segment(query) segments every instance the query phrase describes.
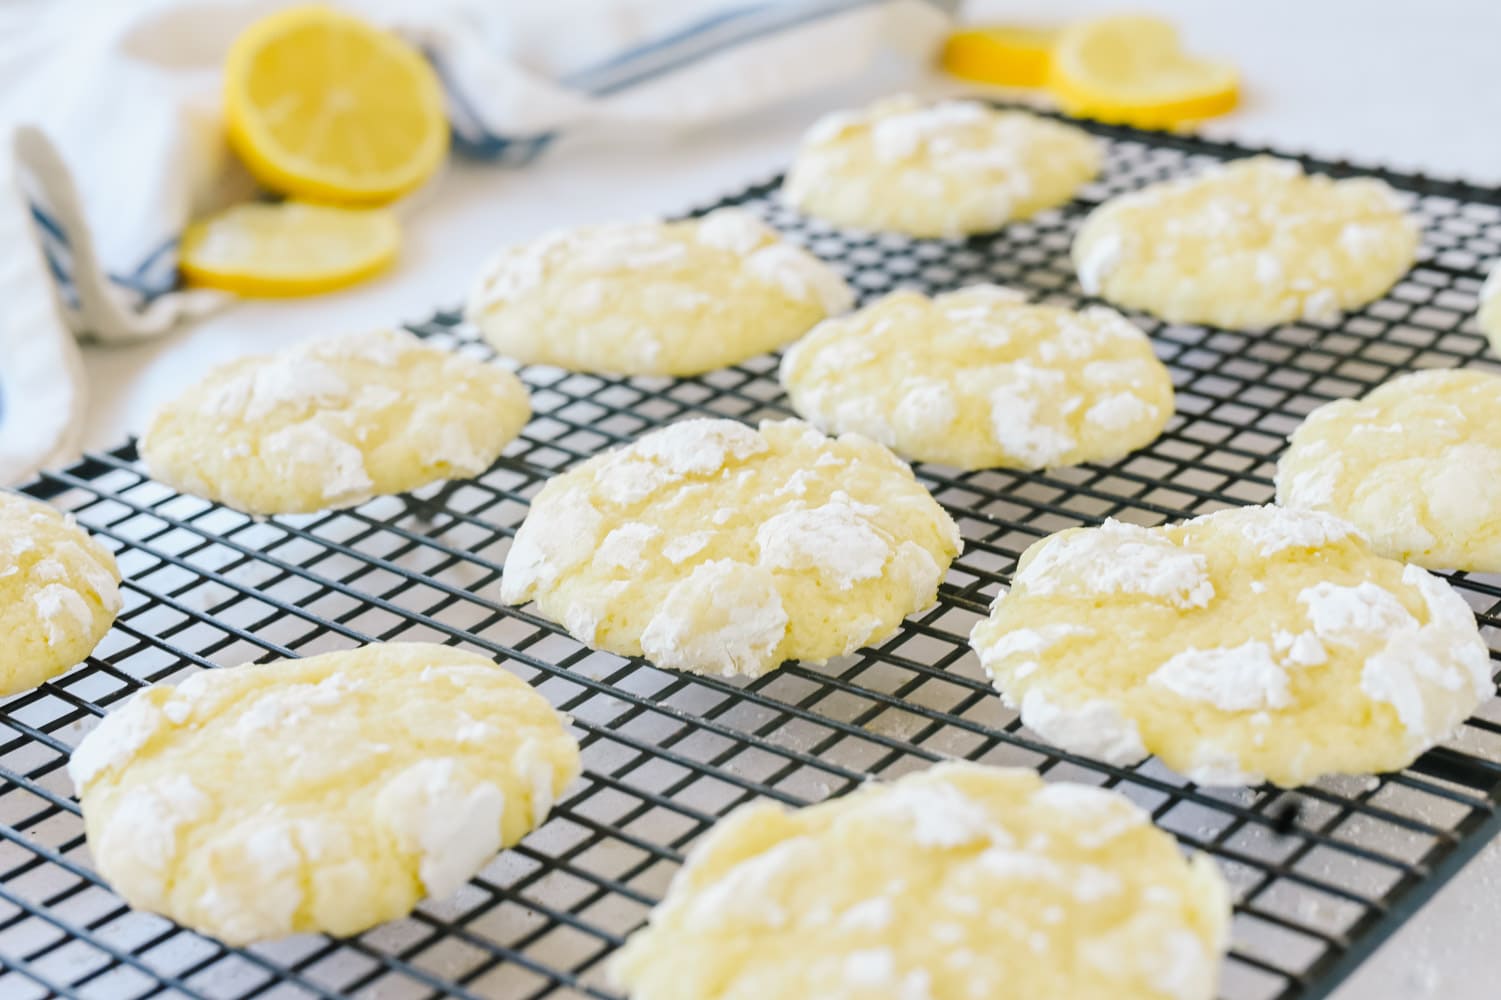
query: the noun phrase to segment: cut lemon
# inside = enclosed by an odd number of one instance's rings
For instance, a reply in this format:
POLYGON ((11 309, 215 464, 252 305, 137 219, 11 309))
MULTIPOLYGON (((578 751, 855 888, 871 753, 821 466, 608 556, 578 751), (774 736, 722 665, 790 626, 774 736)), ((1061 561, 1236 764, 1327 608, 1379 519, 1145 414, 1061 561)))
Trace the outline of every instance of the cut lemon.
POLYGON ((1053 51, 1049 85, 1064 109, 1073 114, 1149 128, 1165 128, 1227 112, 1237 105, 1239 87, 1237 70, 1225 64, 1190 56, 1181 50, 1176 29, 1169 23, 1146 16, 1114 16, 1078 23, 1063 30, 1053 51))
POLYGON ((180 247, 180 268, 189 283, 254 296, 286 296, 312 294, 353 284, 381 271, 395 259, 399 243, 399 227, 391 211, 377 208, 348 208, 292 202, 278 204, 254 203, 239 205, 187 226, 180 247))
POLYGON ((340 203, 378 203, 390 200, 419 186, 437 170, 447 150, 448 134, 442 90, 435 73, 419 51, 395 35, 322 5, 291 8, 257 21, 234 40, 225 65, 225 107, 230 143, 254 175, 268 188, 297 197, 340 203))
POLYGON ((1056 29, 992 26, 959 31, 948 37, 941 55, 941 66, 951 74, 980 82, 1005 86, 1040 87, 1047 83, 1051 61, 1051 51, 1059 33, 1056 29))

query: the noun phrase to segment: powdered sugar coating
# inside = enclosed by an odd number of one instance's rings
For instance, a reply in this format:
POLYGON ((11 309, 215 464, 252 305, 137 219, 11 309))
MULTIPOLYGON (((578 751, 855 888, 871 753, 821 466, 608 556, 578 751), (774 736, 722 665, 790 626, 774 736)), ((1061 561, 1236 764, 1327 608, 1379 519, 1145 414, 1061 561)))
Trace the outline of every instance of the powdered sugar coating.
POLYGON ((1229 918, 1228 891, 1207 858, 1183 859, 1171 838, 1153 828, 1141 811, 1118 793, 1065 783, 1043 785, 1034 772, 947 762, 887 784, 871 783, 837 800, 795 811, 765 801, 741 807, 696 843, 661 904, 612 962, 611 975, 635 1000, 684 1000, 708 996, 920 1000, 976 996, 1106 996, 1132 1000, 1205 1000, 1213 996, 1229 918))
POLYGON ((843 226, 900 232, 920 237, 955 236, 995 230, 1012 219, 1021 219, 1065 202, 1100 170, 1100 151, 1092 138, 1077 129, 1017 111, 999 111, 972 101, 948 101, 926 105, 910 95, 887 97, 858 112, 838 112, 816 123, 805 135, 782 190, 783 197, 799 210, 843 226))
POLYGON ((632 222, 559 231, 502 251, 488 263, 470 296, 467 313, 499 352, 525 362, 624 374, 689 375, 733 364, 792 341, 821 319, 848 309, 854 297, 839 273, 743 209, 723 207, 700 218, 677 222, 632 222))
POLYGON ((1390 704, 1407 733, 1419 741, 1446 735, 1456 722, 1447 712, 1437 721, 1430 718, 1428 684, 1461 695, 1484 699, 1494 694, 1487 648, 1473 631, 1473 618, 1463 600, 1446 585, 1417 566, 1404 567, 1402 582, 1421 596, 1428 621, 1421 624, 1391 591, 1367 582, 1351 587, 1320 584, 1302 591, 1297 599, 1306 609, 1313 634, 1327 646, 1366 646, 1374 634, 1380 646, 1368 656, 1361 675, 1361 690, 1372 700, 1390 704))
POLYGON ((1304 175, 1298 163, 1255 157, 1210 167, 1194 177, 1164 181, 1112 199, 1093 212, 1076 235, 1072 252, 1082 290, 1127 308, 1144 310, 1172 322, 1201 323, 1233 329, 1258 329, 1299 319, 1322 324, 1335 322, 1342 311, 1357 308, 1381 296, 1413 265, 1419 242, 1418 226, 1408 218, 1394 190, 1371 178, 1336 180, 1319 175, 1304 175))
POLYGON ((1116 312, 1098 307, 1076 312, 1057 307, 1027 305, 1020 292, 979 284, 929 298, 913 291, 896 292, 853 314, 823 322, 785 353, 779 375, 796 411, 828 433, 865 433, 911 458, 968 468, 1001 467, 1037 468, 1114 459, 1155 439, 1173 413, 1173 387, 1167 370, 1155 357, 1148 338, 1116 312))
POLYGON ((454 893, 500 849, 506 796, 496 783, 488 781, 463 781, 459 776, 465 765, 454 757, 437 757, 418 761, 388 780, 377 797, 375 821, 389 830, 401 850, 418 855, 418 876, 427 895, 440 898, 454 893))
POLYGON ((731 560, 717 560, 701 563, 671 588, 641 634, 641 653, 664 668, 734 675, 762 673, 783 642, 789 619, 772 573, 761 567, 731 560))
POLYGON ((1099 295, 1104 278, 1119 264, 1122 256, 1124 240, 1120 233, 1108 232, 1084 246, 1075 258, 1080 286, 1087 295, 1099 295))
POLYGON ((1284 707, 1290 702, 1288 672, 1274 657, 1271 647, 1265 642, 1251 640, 1236 647, 1189 648, 1175 654, 1149 676, 1148 681, 1189 700, 1203 701, 1228 712, 1284 707))
POLYGON ((69 669, 89 654, 108 630, 122 604, 118 586, 120 575, 112 553, 66 516, 41 502, 13 494, 0 492, 0 625, 7 642, 6 654, 0 658, 0 697, 26 690, 69 669))
POLYGON ((1350 537, 1365 540, 1359 531, 1347 521, 1331 515, 1304 511, 1287 511, 1278 507, 1248 507, 1205 516, 1200 522, 1212 518, 1220 528, 1238 533, 1255 548, 1261 557, 1270 557, 1289 549, 1319 549, 1350 537))
POLYGON ((444 646, 403 642, 283 662, 206 671, 177 686, 156 685, 135 695, 86 736, 69 761, 94 860, 115 891, 131 903, 237 945, 313 930, 348 935, 407 912, 421 897, 450 895, 496 853, 539 824, 556 797, 578 772, 578 750, 558 713, 524 683, 487 659, 444 646), (476 716, 495 722, 475 740, 476 716))
POLYGON ((1038 734, 1067 749, 1117 763, 1129 763, 1150 752, 1195 781, 1208 784, 1302 784, 1324 774, 1398 769, 1440 740, 1494 691, 1488 653, 1468 606, 1448 585, 1418 569, 1376 556, 1358 531, 1331 516, 1270 507, 1243 507, 1156 529, 1117 524, 1059 532, 1026 550, 1008 591, 972 633, 972 642, 1004 698, 1038 734))
POLYGON ((767 422, 757 429, 729 420, 689 420, 670 425, 551 480, 537 496, 505 563, 500 594, 509 604, 535 600, 540 610, 590 646, 626 655, 642 655, 667 668, 754 677, 791 658, 821 660, 890 635, 904 615, 931 604, 944 571, 960 545, 956 526, 899 461, 876 443, 853 435, 831 440, 798 421, 767 422))
POLYGON ((872 524, 871 517, 880 513, 876 506, 851 501, 847 494, 837 490, 827 502, 817 507, 802 507, 775 514, 762 523, 755 534, 760 564, 772 570, 793 571, 811 571, 838 589, 848 589, 860 581, 878 577, 892 555, 892 547, 872 524))
POLYGON ((186 720, 186 712, 169 711, 167 706, 160 706, 147 699, 133 698, 104 718, 70 756, 67 767, 68 773, 76 788, 83 788, 101 773, 126 766, 169 721, 179 724, 186 720))
POLYGON ((377 331, 309 341, 273 354, 248 357, 219 367, 157 412, 139 446, 152 476, 172 486, 254 514, 307 512, 356 505, 376 495, 400 492, 443 479, 473 477, 485 471, 525 424, 531 413, 525 386, 508 370, 427 345, 408 332, 377 331))
POLYGON ((1107 519, 1098 529, 1080 529, 1051 536, 1029 549, 1014 579, 1014 585, 1040 595, 1064 594, 1140 596, 1182 608, 1206 607, 1216 594, 1204 555, 1174 543, 1160 531, 1107 519))
POLYGON ((1137 762, 1147 755, 1138 726, 1106 698, 1091 699, 1078 704, 1067 704, 1053 700, 1040 690, 1030 690, 1015 704, 1008 699, 1008 704, 1019 709, 1023 722, 1045 739, 1112 764, 1128 764, 1137 762))
POLYGON ((802 303, 816 302, 825 315, 836 315, 849 309, 854 303, 853 293, 838 274, 803 250, 790 244, 778 243, 761 248, 750 255, 745 263, 748 273, 762 282, 779 290, 788 298, 802 303))
POLYGON ((1492 264, 1479 292, 1476 322, 1481 332, 1488 337, 1493 351, 1501 355, 1501 257, 1492 264))
POLYGON ((1360 399, 1330 402, 1314 410, 1295 431, 1278 465, 1276 480, 1278 503, 1347 520, 1364 533, 1379 553, 1430 568, 1501 572, 1501 377, 1482 370, 1428 370, 1394 378, 1360 399))

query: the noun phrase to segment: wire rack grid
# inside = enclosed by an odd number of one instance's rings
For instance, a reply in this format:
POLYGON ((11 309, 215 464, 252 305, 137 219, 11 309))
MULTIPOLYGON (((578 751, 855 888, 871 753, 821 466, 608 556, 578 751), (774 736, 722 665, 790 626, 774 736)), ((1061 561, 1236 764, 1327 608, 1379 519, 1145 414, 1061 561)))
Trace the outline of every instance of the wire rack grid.
MULTIPOLYGON (((1487 365, 1472 319, 1484 263, 1501 253, 1501 191, 1302 158, 1308 167, 1337 175, 1376 173, 1400 188, 1425 227, 1424 259, 1388 296, 1330 326, 1294 323, 1257 335, 1138 319, 1175 377, 1179 411, 1160 440, 1116 463, 1030 473, 917 467, 917 473, 960 524, 967 543, 932 610, 912 617, 892 640, 818 668, 793 663, 751 683, 675 674, 584 648, 529 610, 501 606, 497 585, 508 545, 541 483, 577 461, 678 417, 713 414, 751 421, 788 414, 770 355, 691 379, 612 378, 524 367, 537 416, 487 475, 333 513, 259 521, 153 483, 140 469, 133 443, 43 477, 25 490, 71 512, 116 552, 125 578, 125 608, 112 631, 82 667, 0 705, 0 998, 416 998, 609 997, 604 961, 660 896, 690 843, 730 809, 758 796, 801 805, 950 756, 1035 768, 1049 777, 1113 786, 1141 804, 1188 849, 1211 853, 1234 886, 1237 913, 1221 993, 1237 1000, 1323 996, 1501 828, 1501 702, 1493 700, 1449 742, 1397 775, 1324 781, 1296 791, 1200 789, 1152 761, 1121 769, 1056 750, 1022 728, 985 682, 965 638, 1029 544, 1058 529, 1114 517, 1146 525, 1271 498, 1271 473, 1285 436, 1312 407, 1417 367, 1487 365), (373 640, 438 640, 493 654, 574 717, 586 771, 541 829, 500 856, 457 895, 347 941, 308 936, 237 950, 124 906, 93 871, 64 761, 94 720, 146 683, 179 679, 199 669, 320 652, 373 640)), ((723 200, 754 211, 843 270, 865 299, 904 286, 932 292, 982 280, 1028 289, 1038 300, 1074 306, 1084 301, 1067 258, 1071 231, 1101 199, 1253 150, 1084 122, 1108 147, 1106 172, 1073 203, 980 239, 929 241, 838 231, 798 216, 777 202, 775 179, 723 200)), ((1453 574, 1497 653, 1501 578, 1453 574)), ((411 329, 477 357, 489 354, 456 314, 441 313, 411 329)))

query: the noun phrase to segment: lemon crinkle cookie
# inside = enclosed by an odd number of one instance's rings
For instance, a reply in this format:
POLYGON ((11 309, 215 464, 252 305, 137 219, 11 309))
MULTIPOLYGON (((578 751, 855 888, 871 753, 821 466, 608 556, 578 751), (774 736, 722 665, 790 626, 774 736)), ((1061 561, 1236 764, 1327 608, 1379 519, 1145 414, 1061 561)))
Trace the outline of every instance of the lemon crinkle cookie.
POLYGON ((1009 222, 1065 203, 1100 171, 1101 155, 1097 143, 1082 130, 1018 111, 1000 111, 977 102, 957 100, 926 105, 908 94, 883 99, 858 112, 838 112, 822 118, 806 134, 782 189, 785 199, 800 211, 840 226, 903 233, 919 237, 950 237, 992 231, 1009 222))
POLYGON ((5 636, 10 648, 0 663, 0 697, 27 690, 73 667, 92 651, 110 627, 122 605, 118 585, 121 578, 113 555, 66 515, 41 502, 0 491, 0 634, 5 636))
POLYGON ((1075 237, 1071 253, 1084 291, 1123 307, 1142 310, 1171 322, 1201 323, 1231 329, 1254 330, 1301 319, 1326 323, 1383 295, 1414 264, 1420 233, 1391 187, 1370 177, 1341 180, 1304 173, 1298 163, 1255 156, 1210 168, 1197 176, 1161 182, 1109 200, 1088 217, 1075 237))
POLYGON ((1480 290, 1477 317, 1477 322, 1482 333, 1486 335, 1493 351, 1501 355, 1501 258, 1492 265, 1490 271, 1480 290))
POLYGON ((833 801, 795 811, 771 802, 749 803, 724 818, 694 847, 647 926, 633 935, 611 964, 611 974, 634 1000, 867 1000, 970 1000, 977 997, 1054 997, 1075 1000, 1207 1000, 1214 995, 1230 917, 1227 885, 1204 855, 1185 860, 1171 837, 1152 827, 1145 812, 1118 793, 1070 783, 1045 784, 1030 770, 947 763, 887 784, 873 783, 833 801))
POLYGON ((524 362, 584 371, 641 375, 692 375, 734 364, 792 342, 822 318, 849 309, 854 296, 838 272, 742 209, 726 208, 687 221, 623 223, 560 231, 503 251, 488 264, 469 300, 467 314, 499 352, 524 362))
POLYGON ((1294 433, 1277 469, 1277 498, 1284 506, 1327 512, 1352 522, 1368 537, 1379 554, 1432 568, 1501 572, 1501 376, 1479 371, 1435 370, 1399 376, 1360 399, 1330 402, 1313 411, 1294 433))
POLYGON ((1154 441, 1173 413, 1173 386, 1166 368, 1156 359, 1147 336, 1117 313, 1099 306, 1076 312, 1061 307, 1026 304, 1022 292, 981 284, 930 298, 912 291, 896 292, 849 316, 827 320, 786 352, 779 375, 797 412, 827 433, 859 432, 889 446, 907 458, 968 468, 1003 467, 1037 468, 1113 459, 1154 441))
POLYGON ((426 344, 407 332, 381 331, 314 340, 273 354, 247 357, 222 366, 157 411, 139 445, 151 475, 173 487, 252 514, 297 513, 352 506, 378 495, 402 492, 444 479, 473 477, 486 471, 531 415, 526 387, 508 370, 426 344))
POLYGON ((758 429, 724 418, 675 423, 551 479, 537 495, 505 561, 501 594, 508 604, 536 601, 538 610, 592 648, 645 657, 663 668, 728 675, 760 675, 789 659, 821 661, 891 636, 905 615, 933 604, 940 581, 961 545, 957 527, 901 461, 882 446, 855 434, 832 439, 797 421, 763 422, 758 429))
POLYGON ((103 720, 76 748, 68 767, 81 801, 90 851, 100 872, 133 907, 161 914, 235 946, 310 931, 345 936, 408 913, 420 898, 449 896, 494 856, 536 827, 579 770, 579 751, 561 716, 525 683, 482 656, 428 643, 391 643, 302 659, 200 672, 178 685, 149 686, 103 720))
POLYGON ((1167 765, 1203 784, 1246 785, 1268 780, 1289 788, 1331 773, 1361 774, 1399 769, 1449 734, 1493 691, 1488 652, 1468 605, 1448 584, 1421 569, 1377 556, 1354 527, 1332 516, 1273 507, 1230 509, 1171 526, 1148 528, 1108 521, 1101 527, 1066 530, 1037 542, 1023 554, 1011 588, 973 632, 971 641, 998 689, 1031 729, 1064 749, 1124 765, 1154 752, 1167 765))

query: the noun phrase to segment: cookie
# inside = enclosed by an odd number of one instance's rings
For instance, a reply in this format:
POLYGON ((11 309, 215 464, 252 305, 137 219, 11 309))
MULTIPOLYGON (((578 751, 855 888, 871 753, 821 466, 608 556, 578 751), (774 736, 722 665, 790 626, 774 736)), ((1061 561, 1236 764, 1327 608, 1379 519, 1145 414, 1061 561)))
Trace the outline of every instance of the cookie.
POLYGON ((764 422, 756 429, 732 420, 698 419, 677 422, 549 480, 535 498, 505 561, 500 596, 509 605, 534 600, 539 613, 561 624, 581 643, 624 656, 644 656, 661 668, 726 675, 759 676, 789 659, 822 661, 892 636, 906 615, 931 605, 949 563, 962 547, 957 527, 902 462, 880 445, 856 434, 830 439, 799 421, 764 422))
POLYGON ((379 331, 311 341, 273 354, 243 358, 219 367, 156 413, 138 446, 151 476, 177 489, 256 515, 310 512, 353 506, 378 495, 400 493, 441 480, 474 477, 486 471, 527 422, 531 411, 525 386, 506 369, 424 344, 409 332, 379 331))
POLYGON ((850 308, 854 296, 837 272, 742 209, 726 208, 687 221, 616 224, 556 232, 503 251, 489 263, 469 299, 467 314, 498 352, 529 364, 544 364, 580 371, 633 375, 693 375, 735 364, 793 341, 822 319, 850 308))
POLYGON ((981 284, 929 298, 913 291, 898 291, 851 315, 825 321, 785 353, 779 374, 795 411, 827 433, 860 432, 910 459, 972 469, 992 467, 1039 468, 1115 459, 1156 439, 1173 413, 1173 382, 1144 334, 1118 314, 1101 306, 1078 312, 1054 306, 1027 305, 1021 292, 981 284))
POLYGON ((1501 572, 1501 376, 1470 370, 1432 370, 1396 377, 1359 400, 1337 400, 1313 410, 1295 432, 1277 467, 1277 502, 1285 506, 1329 513, 1355 524, 1381 555, 1431 568, 1501 572))
POLYGON ((1267 506, 1226 510, 1170 526, 1148 528, 1108 521, 1102 527, 1073 529, 1042 539, 1023 554, 1012 585, 972 633, 971 642, 1004 699, 1037 734, 1066 750, 1117 764, 1133 763, 1149 753, 1200 784, 1297 786, 1334 773, 1362 774, 1400 769, 1448 735, 1494 690, 1487 647, 1465 602, 1448 584, 1421 569, 1377 556, 1355 528, 1332 516, 1267 506))
POLYGON ((0 662, 0 697, 28 690, 70 669, 90 654, 110 627, 122 605, 118 587, 121 578, 113 555, 68 517, 42 502, 0 491, 0 635, 4 635, 9 648, 0 662))
POLYGON ((745 805, 722 820, 694 848, 646 927, 632 935, 611 964, 611 975, 633 1000, 869 1000, 965 1000, 984 997, 1073 998, 1080 1000, 1208 1000, 1214 995, 1230 917, 1227 885, 1208 857, 1184 859, 1170 836, 1152 827, 1145 812, 1118 793, 1076 783, 1045 784, 1030 770, 947 762, 887 784, 872 783, 837 800, 795 811, 767 801, 745 805))
POLYGON ((1097 143, 1082 130, 1019 111, 1001 111, 973 101, 954 100, 927 106, 909 94, 880 100, 861 111, 829 114, 807 131, 781 191, 785 200, 800 211, 843 227, 903 233, 918 237, 954 237, 994 231, 1005 224, 1066 203, 1101 170, 1101 154, 1097 143))
POLYGON ((310 931, 346 936, 409 912, 422 897, 447 897, 493 858, 542 822, 556 798, 579 773, 579 751, 560 714, 526 684, 485 657, 434 644, 392 642, 301 659, 204 671, 179 684, 147 687, 103 720, 76 748, 67 767, 80 797, 89 848, 99 872, 127 902, 235 946, 310 931))
POLYGON ((1501 355, 1501 259, 1498 259, 1492 267, 1480 291, 1477 316, 1477 322, 1481 332, 1487 336, 1493 351, 1501 355))
POLYGON ((1090 214, 1076 235, 1071 252, 1083 290, 1124 308, 1141 310, 1171 322, 1204 324, 1236 330, 1254 330, 1297 320, 1334 323, 1342 311, 1358 308, 1384 295, 1415 262, 1421 234, 1391 187, 1371 177, 1339 180, 1304 173, 1296 162, 1254 156, 1209 168, 1197 176, 1161 182, 1108 201, 1090 214))

